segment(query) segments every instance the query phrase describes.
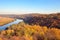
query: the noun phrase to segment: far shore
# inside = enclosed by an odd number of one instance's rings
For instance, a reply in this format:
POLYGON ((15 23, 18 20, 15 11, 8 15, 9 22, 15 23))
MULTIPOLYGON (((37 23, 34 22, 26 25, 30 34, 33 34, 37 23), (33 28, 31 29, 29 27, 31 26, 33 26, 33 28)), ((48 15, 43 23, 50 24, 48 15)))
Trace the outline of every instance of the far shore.
POLYGON ((0 17, 0 26, 2 26, 9 23, 14 21, 15 19, 7 17, 0 17))

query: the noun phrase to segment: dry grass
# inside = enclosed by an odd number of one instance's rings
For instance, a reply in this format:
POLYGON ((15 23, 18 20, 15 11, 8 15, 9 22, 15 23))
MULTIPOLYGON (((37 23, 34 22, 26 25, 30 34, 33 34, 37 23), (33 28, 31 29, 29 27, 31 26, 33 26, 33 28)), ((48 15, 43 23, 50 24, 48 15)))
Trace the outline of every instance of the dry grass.
POLYGON ((4 17, 0 17, 0 26, 1 26, 8 23, 12 22, 14 19, 12 18, 4 17))

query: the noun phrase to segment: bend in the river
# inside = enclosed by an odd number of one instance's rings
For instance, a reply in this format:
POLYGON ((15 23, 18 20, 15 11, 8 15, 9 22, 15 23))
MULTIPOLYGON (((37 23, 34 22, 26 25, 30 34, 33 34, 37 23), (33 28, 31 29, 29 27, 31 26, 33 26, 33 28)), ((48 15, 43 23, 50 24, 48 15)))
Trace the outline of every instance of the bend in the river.
POLYGON ((0 30, 4 30, 8 27, 14 24, 19 24, 17 23, 24 21, 21 19, 16 19, 16 20, 12 22, 2 26, 0 26, 0 30))

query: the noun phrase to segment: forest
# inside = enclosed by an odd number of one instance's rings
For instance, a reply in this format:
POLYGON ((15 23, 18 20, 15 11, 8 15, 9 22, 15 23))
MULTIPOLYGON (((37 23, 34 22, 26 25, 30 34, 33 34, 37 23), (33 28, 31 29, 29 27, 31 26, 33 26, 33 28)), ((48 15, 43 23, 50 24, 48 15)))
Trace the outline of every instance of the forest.
POLYGON ((24 18, 24 21, 17 24, 14 24, 9 27, 8 26, 5 30, 1 30, 0 33, 0 40, 60 40, 60 14, 53 14, 55 15, 49 14, 51 15, 45 15, 39 16, 33 15, 35 16, 29 16, 28 18, 28 16, 24 18))
POLYGON ((60 40, 60 29, 54 28, 47 28, 46 26, 34 25, 30 25, 23 22, 20 22, 22 23, 12 25, 12 26, 7 28, 4 30, 0 31, 0 40, 60 40))

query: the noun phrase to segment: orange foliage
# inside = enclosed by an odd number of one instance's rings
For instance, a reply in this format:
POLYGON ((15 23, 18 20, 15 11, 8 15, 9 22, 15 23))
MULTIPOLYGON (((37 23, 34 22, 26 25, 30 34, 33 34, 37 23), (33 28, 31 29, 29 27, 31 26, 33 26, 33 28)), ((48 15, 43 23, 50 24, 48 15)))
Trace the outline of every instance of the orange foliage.
POLYGON ((30 25, 26 24, 23 22, 21 23, 12 25, 11 27, 8 27, 8 29, 0 32, 0 35, 4 36, 1 38, 6 38, 3 40, 7 39, 8 40, 10 39, 11 40, 60 40, 60 29, 54 28, 48 28, 45 26, 34 25, 30 25))

